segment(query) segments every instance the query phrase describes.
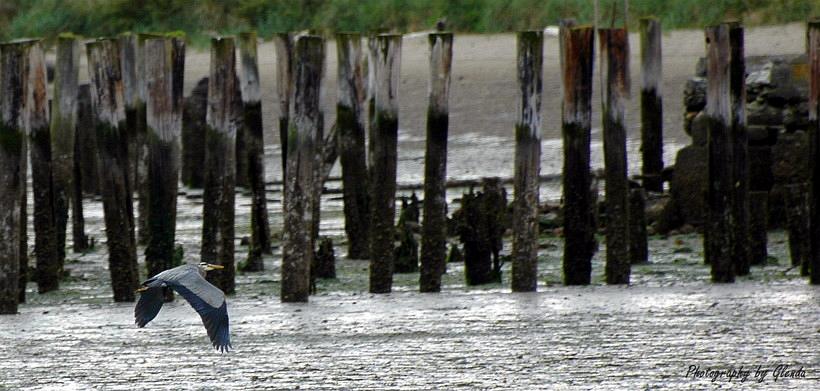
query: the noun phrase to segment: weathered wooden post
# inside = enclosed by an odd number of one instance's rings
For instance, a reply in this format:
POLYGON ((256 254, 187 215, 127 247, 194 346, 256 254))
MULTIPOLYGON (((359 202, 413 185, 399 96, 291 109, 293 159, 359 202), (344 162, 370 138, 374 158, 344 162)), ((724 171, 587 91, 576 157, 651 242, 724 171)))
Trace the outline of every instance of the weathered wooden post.
POLYGON ((27 130, 29 134, 31 168, 32 172, 32 188, 34 205, 33 224, 35 235, 34 249, 36 258, 38 292, 43 293, 58 289, 61 269, 57 244, 57 236, 55 224, 54 196, 52 185, 52 164, 51 137, 49 129, 49 108, 44 54, 39 43, 33 43, 29 50, 27 63, 28 73, 26 104, 27 130))
POLYGON ((104 210, 111 282, 115 301, 132 301, 136 298, 134 291, 139 285, 139 274, 137 268, 136 245, 133 221, 133 208, 130 185, 128 178, 129 159, 128 150, 128 134, 125 128, 125 114, 120 61, 117 40, 102 39, 85 45, 87 49, 89 77, 91 84, 92 105, 95 113, 95 129, 99 158, 99 173, 104 210))
POLYGON ((649 259, 645 211, 646 199, 646 190, 640 187, 630 188, 629 199, 629 222, 630 226, 629 233, 629 244, 630 264, 636 264, 647 263, 649 259))
POLYGON ((519 90, 518 112, 515 127, 515 150, 513 217, 512 226, 513 233, 512 264, 512 292, 528 292, 537 290, 537 270, 538 226, 537 219, 539 200, 539 181, 541 146, 541 97, 543 82, 543 31, 526 31, 517 33, 517 79, 519 90))
POLYGON ((276 56, 276 89, 279 102, 278 113, 279 132, 281 152, 281 170, 284 184, 286 181, 286 167, 288 147, 288 136, 290 116, 290 101, 293 91, 293 38, 289 33, 278 33, 273 36, 276 56))
POLYGON ((729 138, 732 150, 732 184, 731 217, 732 229, 730 233, 731 245, 730 254, 736 275, 749 275, 749 216, 750 212, 748 195, 749 191, 749 178, 748 137, 746 127, 746 116, 745 112, 746 96, 744 45, 744 32, 743 27, 739 22, 728 23, 729 29, 730 63, 729 62, 731 120, 729 126, 729 138))
POLYGON ((820 19, 813 19, 808 23, 807 30, 808 62, 810 67, 809 114, 810 156, 809 160, 810 174, 810 190, 811 194, 810 207, 810 234, 811 246, 808 270, 811 284, 820 284, 820 162, 817 161, 820 157, 820 19))
POLYGON ((388 293, 392 290, 394 227, 397 154, 399 112, 398 111, 398 91, 400 75, 402 36, 395 34, 381 34, 375 37, 376 52, 374 56, 375 63, 369 64, 375 68, 374 103, 375 110, 373 127, 371 131, 369 164, 370 170, 369 196, 370 208, 370 275, 369 292, 374 293, 388 293))
POLYGON ((321 123, 320 116, 320 106, 321 82, 324 64, 324 42, 320 36, 301 36, 295 44, 295 60, 293 64, 293 78, 294 94, 291 101, 293 116, 288 134, 287 144, 289 148, 285 166, 287 170, 284 197, 284 222, 280 297, 282 302, 307 302, 310 291, 310 268, 314 254, 312 235, 313 220, 312 205, 312 194, 315 190, 314 182, 316 178, 314 169, 318 129, 321 123))
POLYGON ((83 252, 90 246, 89 240, 85 233, 83 206, 82 202, 87 182, 93 182, 96 188, 96 163, 97 159, 96 140, 94 136, 93 111, 91 106, 90 85, 86 83, 78 86, 77 105, 77 125, 75 129, 73 189, 71 198, 72 204, 72 222, 73 248, 74 252, 83 252))
POLYGON ((188 97, 184 98, 181 141, 182 156, 181 177, 183 184, 191 188, 202 188, 204 184, 204 174, 202 169, 204 165, 205 155, 205 140, 207 116, 208 76, 199 80, 188 97))
POLYGON ((661 88, 662 84, 662 47, 661 43, 662 31, 660 21, 656 18, 640 18, 641 70, 641 142, 643 186, 647 191, 663 192, 663 182, 660 176, 664 165, 663 158, 663 109, 661 88))
POLYGON ((143 34, 125 33, 118 37, 123 94, 125 105, 125 130, 128 134, 129 162, 128 176, 130 191, 137 196, 138 206, 136 219, 137 241, 142 244, 146 243, 148 234, 146 221, 148 200, 148 185, 146 181, 147 164, 145 88, 144 79, 145 74, 143 50, 145 40, 155 36, 151 34, 143 34))
POLYGON ((789 251, 791 259, 792 266, 800 266, 802 275, 807 276, 811 240, 809 236, 809 210, 810 192, 807 183, 794 183, 786 186, 787 227, 789 251))
POLYGON ((445 272, 447 252, 447 231, 446 172, 449 113, 449 92, 452 63, 452 47, 453 37, 452 33, 431 33, 428 38, 430 47, 430 82, 428 92, 427 127, 426 142, 423 217, 421 251, 420 292, 439 292, 441 288, 441 275, 445 272))
POLYGON ((590 27, 562 28, 561 39, 563 96, 562 109, 562 127, 564 159, 562 183, 564 206, 564 231, 563 280, 566 285, 585 285, 590 283, 591 275, 591 259, 594 253, 592 245, 597 227, 591 225, 594 202, 590 197, 591 175, 590 171, 591 103, 593 80, 594 38, 594 28, 590 27))
POLYGON ((750 230, 749 264, 758 266, 766 264, 768 256, 767 242, 768 226, 768 203, 769 193, 766 191, 750 191, 749 195, 750 209, 756 211, 756 213, 752 213, 749 220, 750 230))
POLYGON ((348 243, 347 258, 352 259, 368 259, 369 216, 367 186, 367 168, 365 144, 364 102, 365 94, 362 58, 363 54, 360 34, 336 34, 338 73, 337 77, 338 87, 336 110, 336 123, 339 130, 339 155, 342 172, 344 203, 345 227, 348 243))
POLYGON ((606 81, 603 93, 602 106, 605 170, 606 235, 606 262, 605 271, 607 284, 628 284, 630 279, 629 235, 629 186, 627 174, 626 136, 625 127, 625 105, 630 93, 629 68, 629 52, 627 30, 622 28, 599 29, 600 47, 600 65, 606 81))
POLYGON ((265 184, 264 147, 260 84, 257 55, 257 34, 253 32, 239 34, 240 62, 241 66, 240 81, 242 93, 244 131, 246 139, 248 178, 252 194, 251 217, 251 240, 246 271, 260 271, 264 269, 262 254, 271 254, 270 232, 265 184))
POLYGON ((20 297, 20 283, 25 283, 20 274, 28 266, 21 263, 21 245, 22 227, 24 223, 21 219, 21 210, 26 181, 26 151, 27 125, 25 104, 29 71, 28 63, 30 49, 39 41, 28 40, 0 44, 0 232, 4 240, 0 240, 0 314, 16 314, 20 297))
POLYGON ((211 53, 208 94, 205 167, 206 172, 203 198, 203 223, 201 255, 202 261, 221 265, 225 268, 208 275, 208 279, 227 294, 235 293, 234 244, 235 194, 235 139, 237 131, 233 119, 236 95, 235 90, 237 81, 235 65, 235 46, 233 38, 220 37, 211 39, 211 53))
POLYGON ((708 141, 707 145, 708 163, 708 180, 704 250, 707 264, 711 265, 712 282, 734 282, 734 271, 732 255, 731 225, 733 182, 732 156, 733 150, 730 139, 729 123, 731 119, 730 72, 731 49, 729 42, 729 28, 727 24, 706 27, 707 71, 708 78, 706 114, 708 123, 708 141))
POLYGON ((51 138, 52 178, 57 257, 61 271, 65 260, 66 233, 69 207, 73 192, 75 133, 77 118, 78 81, 80 48, 78 39, 70 34, 61 34, 57 40, 57 49, 54 86, 53 102, 51 106, 51 138))
MULTIPOLYGON (((184 67, 185 59, 185 44, 182 37, 168 37, 166 38, 152 38, 145 41, 143 49, 145 55, 144 60, 146 93, 145 97, 148 158, 147 177, 148 191, 147 220, 149 236, 145 252, 145 260, 148 270, 148 275, 152 276, 174 266, 173 262, 176 220, 176 205, 180 164, 180 143, 182 120, 184 67)), ((174 298, 170 290, 166 290, 166 299, 174 298)))

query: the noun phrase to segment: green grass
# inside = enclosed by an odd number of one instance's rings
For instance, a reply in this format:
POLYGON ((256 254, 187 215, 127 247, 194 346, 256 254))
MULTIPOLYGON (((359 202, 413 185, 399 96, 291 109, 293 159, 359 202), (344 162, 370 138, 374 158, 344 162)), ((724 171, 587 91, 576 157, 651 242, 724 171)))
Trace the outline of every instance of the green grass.
MULTIPOLYGON (((592 23, 594 13, 593 0, 202 0, 194 2, 187 0, 3 0, 0 4, 0 39, 27 37, 53 38, 62 32, 70 31, 85 36, 109 36, 125 31, 185 31, 194 44, 205 44, 207 36, 214 34, 232 34, 241 30, 256 29, 264 39, 275 32, 310 29, 322 32, 383 30, 410 31, 431 28, 439 18, 446 17, 449 29, 459 32, 505 32, 540 28, 556 24, 560 18, 573 18, 582 23, 592 23)), ((629 21, 632 28, 636 28, 638 18, 645 15, 658 15, 666 28, 702 27, 729 18, 741 18, 749 25, 802 21, 808 17, 820 15, 820 0, 630 0, 629 21)), ((599 20, 605 25, 622 22, 623 0, 600 0, 599 20)))

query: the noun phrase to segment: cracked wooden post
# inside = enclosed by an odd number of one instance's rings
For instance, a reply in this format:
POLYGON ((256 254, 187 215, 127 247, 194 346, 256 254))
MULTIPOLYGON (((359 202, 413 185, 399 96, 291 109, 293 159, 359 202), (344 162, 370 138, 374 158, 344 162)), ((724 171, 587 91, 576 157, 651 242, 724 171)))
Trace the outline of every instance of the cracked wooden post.
POLYGON ((593 84, 594 40, 594 28, 587 26, 574 28, 565 28, 561 29, 562 78, 563 84, 562 125, 564 161, 563 165, 562 184, 564 207, 564 229, 563 280, 565 285, 586 285, 590 283, 592 267, 591 260, 594 253, 592 244, 597 227, 592 224, 593 219, 594 200, 589 196, 592 183, 590 165, 591 120, 592 116, 591 103, 593 84))
POLYGON ((29 134, 30 158, 32 177, 32 189, 34 205, 33 216, 33 226, 35 234, 34 250, 36 259, 38 293, 44 293, 58 289, 61 272, 61 263, 59 257, 55 220, 54 197, 52 183, 52 162, 51 135, 49 127, 49 108, 44 54, 39 43, 33 43, 29 49, 27 62, 28 72, 27 91, 26 95, 27 125, 29 134))
POLYGON ((109 257, 109 268, 115 301, 134 301, 135 296, 134 290, 139 286, 139 275, 137 267, 136 245, 130 182, 128 178, 129 160, 129 143, 125 123, 125 115, 123 91, 119 52, 117 41, 112 39, 102 39, 86 45, 92 102, 95 118, 95 129, 99 159, 99 172, 105 219, 105 227, 109 257))
POLYGON ((629 222, 630 226, 629 235, 629 251, 631 264, 640 264, 647 263, 649 259, 648 245, 647 240, 647 230, 645 213, 646 197, 646 190, 640 187, 630 188, 629 199, 629 222))
POLYGON ((29 81, 28 66, 29 51, 36 41, 17 41, 0 44, 0 232, 3 238, 0 242, 0 314, 16 314, 20 298, 20 283, 25 284, 25 279, 21 278, 21 271, 28 267, 21 262, 21 245, 22 229, 25 223, 22 219, 22 212, 26 183, 26 149, 27 127, 25 97, 27 89, 25 85, 29 81))
POLYGON ((641 70, 641 145, 643 186, 647 191, 658 192, 663 192, 663 182, 661 176, 664 167, 663 158, 663 110, 661 85, 662 87, 662 31, 660 21, 656 18, 640 18, 641 70))
POLYGON ((731 118, 730 78, 730 64, 731 54, 729 40, 729 28, 726 23, 706 28, 707 70, 708 83, 707 90, 707 104, 705 110, 708 122, 708 137, 707 150, 708 160, 706 218, 704 238, 704 251, 707 264, 711 265, 712 282, 734 282, 734 270, 731 254, 731 224, 733 183, 732 176, 732 148, 729 131, 729 122, 731 118))
POLYGON ((423 217, 421 248, 420 292, 439 292, 441 288, 441 276, 446 270, 447 244, 447 231, 446 172, 449 117, 449 90, 451 77, 453 33, 433 33, 428 36, 430 48, 430 75, 427 116, 423 217))
POLYGON ((627 174, 627 164, 625 118, 625 106, 630 94, 628 33, 625 28, 599 29, 600 49, 600 66, 605 79, 602 103, 603 132, 605 171, 606 239, 606 256, 605 275, 607 284, 628 284, 630 280, 629 229, 629 186, 627 174))
POLYGON ((810 155, 809 161, 810 181, 810 236, 811 240, 808 270, 811 284, 820 284, 820 162, 817 161, 820 157, 820 105, 820 18, 809 21, 807 28, 808 63, 810 68, 809 113, 810 155))
MULTIPOLYGON (((145 251, 145 260, 149 277, 174 267, 175 234, 177 207, 177 196, 180 166, 180 144, 182 121, 184 67, 185 59, 185 44, 182 37, 168 37, 166 38, 152 38, 145 41, 143 45, 145 74, 146 93, 145 97, 148 158, 147 175, 148 192, 147 225, 150 233, 145 251)), ((170 290, 165 289, 165 299, 172 299, 173 295, 170 290)))
POLYGON ((295 60, 293 64, 293 83, 294 89, 291 103, 293 116, 288 133, 287 143, 288 147, 286 167, 287 171, 283 202, 284 206, 284 222, 282 252, 281 285, 280 298, 282 302, 307 302, 310 291, 310 268, 314 254, 312 237, 313 217, 312 210, 316 176, 314 171, 318 128, 321 124, 320 111, 321 82, 324 63, 324 42, 320 36, 301 36, 295 44, 295 60))
POLYGON ((290 100, 293 93, 293 37, 288 33, 278 33, 273 36, 273 40, 276 54, 276 88, 279 104, 278 109, 278 119, 280 143, 282 182, 286 183, 286 167, 288 147, 288 138, 290 115, 290 100))
POLYGON ((394 231, 398 126, 399 120, 398 89, 399 85, 402 41, 402 36, 395 34, 381 34, 375 37, 376 50, 373 64, 375 74, 374 97, 374 123, 371 131, 369 164, 370 170, 369 196, 370 206, 370 264, 369 289, 370 293, 388 293, 392 290, 394 254, 394 231))
POLYGON ((538 216, 540 159, 541 153, 541 108, 543 81, 543 32, 538 31, 517 32, 517 84, 520 91, 515 129, 515 156, 513 213, 512 228, 513 232, 512 245, 512 277, 511 286, 513 292, 523 292, 536 291, 537 285, 538 216))
POLYGON ((749 217, 750 211, 748 195, 749 191, 749 176, 748 137, 746 127, 746 116, 745 112, 746 100, 744 41, 744 27, 737 22, 729 23, 730 69, 730 93, 731 119, 728 130, 732 151, 732 187, 731 214, 732 230, 730 234, 731 245, 730 254, 735 273, 740 276, 749 274, 749 217))
POLYGON ((123 33, 118 38, 123 94, 125 109, 125 121, 128 140, 128 148, 129 162, 128 173, 129 187, 133 197, 135 193, 138 206, 136 216, 136 229, 137 239, 140 244, 145 244, 147 232, 145 223, 147 203, 147 184, 144 179, 147 166, 147 153, 145 149, 145 134, 146 130, 145 117, 144 66, 142 53, 144 42, 150 35, 145 34, 123 33))
POLYGON ((90 245, 89 240, 85 233, 84 217, 82 200, 84 196, 83 191, 85 182, 95 179, 96 175, 91 178, 83 172, 83 160, 96 161, 96 142, 93 138, 93 124, 90 91, 90 85, 86 83, 78 86, 76 113, 77 113, 75 131, 73 169, 73 186, 71 199, 72 207, 72 226, 73 248, 74 252, 84 252, 90 245), (90 158, 84 155, 91 155, 90 158))
POLYGON ((271 237, 267 208, 267 202, 265 190, 265 177, 263 127, 261 101, 260 83, 257 56, 257 34, 253 32, 239 34, 240 61, 241 67, 240 80, 243 108, 243 123, 246 140, 248 178, 252 194, 251 217, 251 233, 250 246, 246 271, 262 271, 264 267, 262 254, 271 254, 271 237))
POLYGON ((77 124, 78 77, 80 48, 78 39, 70 34, 61 34, 57 40, 53 101, 51 107, 51 121, 52 179, 56 242, 59 265, 61 271, 65 260, 66 234, 68 219, 68 212, 73 191, 74 167, 75 132, 77 124))
POLYGON ((368 236, 369 213, 368 206, 367 181, 368 177, 365 144, 365 114, 363 106, 366 92, 364 86, 363 63, 362 65, 363 54, 360 34, 336 34, 338 73, 337 77, 338 87, 336 110, 337 125, 339 132, 339 155, 342 173, 345 227, 348 245, 347 259, 367 259, 369 243, 368 236))
POLYGON ((201 256, 202 261, 225 266, 220 271, 208 273, 208 280, 228 294, 235 293, 234 243, 235 199, 235 139, 237 130, 233 121, 236 95, 235 43, 232 37, 211 38, 210 66, 208 92, 205 167, 206 171, 203 198, 203 222, 201 256))

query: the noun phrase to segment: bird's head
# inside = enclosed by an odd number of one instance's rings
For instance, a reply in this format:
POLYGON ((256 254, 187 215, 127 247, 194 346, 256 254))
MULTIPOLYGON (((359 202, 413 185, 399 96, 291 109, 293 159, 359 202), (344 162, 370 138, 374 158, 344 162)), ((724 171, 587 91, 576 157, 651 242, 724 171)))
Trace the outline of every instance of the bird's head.
POLYGON ((208 271, 216 270, 225 268, 221 265, 211 264, 204 262, 200 262, 198 266, 201 270, 208 271))

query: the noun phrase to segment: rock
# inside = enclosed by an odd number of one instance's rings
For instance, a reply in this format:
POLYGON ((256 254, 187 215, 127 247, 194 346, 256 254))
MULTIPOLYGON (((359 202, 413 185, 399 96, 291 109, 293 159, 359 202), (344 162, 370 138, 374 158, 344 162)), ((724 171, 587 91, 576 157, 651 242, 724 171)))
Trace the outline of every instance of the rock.
POLYGON ((691 123, 691 131, 690 135, 692 138, 692 145, 701 146, 706 147, 708 140, 708 119, 704 111, 700 111, 694 118, 691 123))
POLYGON ((753 125, 747 126, 747 133, 750 146, 766 146, 774 144, 778 133, 778 128, 772 127, 753 125))
POLYGON ((746 105, 747 123, 750 126, 780 126, 783 122, 783 114, 781 109, 766 103, 759 100, 757 100, 746 105))
POLYGON ((684 106, 687 112, 695 112, 700 111, 706 106, 706 100, 707 80, 703 77, 695 77, 686 81, 684 89, 684 106))
POLYGON ((707 183, 707 152, 705 147, 696 145, 690 145, 679 150, 675 162, 675 168, 670 185, 670 191, 677 215, 683 222, 699 226, 703 221, 707 183))

